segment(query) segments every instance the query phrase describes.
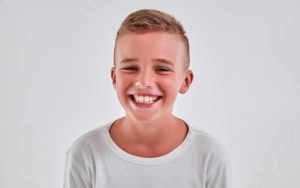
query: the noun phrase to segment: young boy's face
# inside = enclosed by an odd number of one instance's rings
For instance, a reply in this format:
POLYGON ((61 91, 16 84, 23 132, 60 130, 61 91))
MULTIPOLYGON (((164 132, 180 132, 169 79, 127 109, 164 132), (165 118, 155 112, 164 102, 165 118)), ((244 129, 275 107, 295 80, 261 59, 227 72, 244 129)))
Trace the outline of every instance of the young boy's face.
POLYGON ((130 33, 125 35, 118 39, 116 44, 115 61, 115 66, 111 72, 112 81, 120 102, 126 112, 126 116, 135 121, 148 122, 159 120, 172 116, 172 109, 178 92, 185 93, 191 84, 193 77, 192 72, 186 68, 187 58, 186 49, 182 40, 179 35, 160 32, 141 34, 130 33))

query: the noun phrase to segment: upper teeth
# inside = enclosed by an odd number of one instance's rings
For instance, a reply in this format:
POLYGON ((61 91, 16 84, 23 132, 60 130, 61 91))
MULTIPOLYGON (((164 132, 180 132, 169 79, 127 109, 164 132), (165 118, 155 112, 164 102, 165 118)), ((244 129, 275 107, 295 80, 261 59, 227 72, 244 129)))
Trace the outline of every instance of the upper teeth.
POLYGON ((148 104, 154 103, 154 102, 157 98, 157 96, 142 96, 134 95, 135 102, 139 103, 148 104))

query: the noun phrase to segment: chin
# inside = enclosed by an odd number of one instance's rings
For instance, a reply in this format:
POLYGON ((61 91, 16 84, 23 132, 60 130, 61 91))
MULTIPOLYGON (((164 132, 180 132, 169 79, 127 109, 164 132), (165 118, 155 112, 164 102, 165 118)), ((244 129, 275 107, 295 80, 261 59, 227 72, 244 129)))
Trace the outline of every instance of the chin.
POLYGON ((146 115, 139 114, 141 115, 135 115, 131 116, 131 119, 136 122, 142 124, 150 124, 158 120, 160 118, 158 117, 149 117, 149 115, 144 114, 146 115))

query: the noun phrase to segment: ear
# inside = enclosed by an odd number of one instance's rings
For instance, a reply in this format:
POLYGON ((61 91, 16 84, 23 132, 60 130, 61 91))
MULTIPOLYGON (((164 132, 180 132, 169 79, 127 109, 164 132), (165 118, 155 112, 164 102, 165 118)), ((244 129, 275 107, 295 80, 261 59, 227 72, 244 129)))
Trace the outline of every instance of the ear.
POLYGON ((114 89, 116 89, 116 71, 115 67, 112 67, 111 70, 111 78, 114 89))
POLYGON ((180 88, 179 92, 182 94, 186 93, 188 90, 193 80, 194 76, 192 71, 191 70, 187 70, 185 74, 185 78, 180 88))

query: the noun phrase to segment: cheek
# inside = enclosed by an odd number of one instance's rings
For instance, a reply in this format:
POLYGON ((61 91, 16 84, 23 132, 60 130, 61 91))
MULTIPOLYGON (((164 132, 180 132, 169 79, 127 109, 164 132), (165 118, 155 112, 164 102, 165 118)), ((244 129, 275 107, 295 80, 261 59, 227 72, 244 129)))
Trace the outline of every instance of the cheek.
POLYGON ((130 75, 119 73, 116 78, 117 88, 122 89, 124 89, 130 85, 132 79, 130 75))
POLYGON ((164 91, 170 93, 177 93, 179 91, 180 85, 179 86, 177 79, 175 77, 171 77, 166 79, 161 79, 159 82, 160 87, 163 88, 164 91))

